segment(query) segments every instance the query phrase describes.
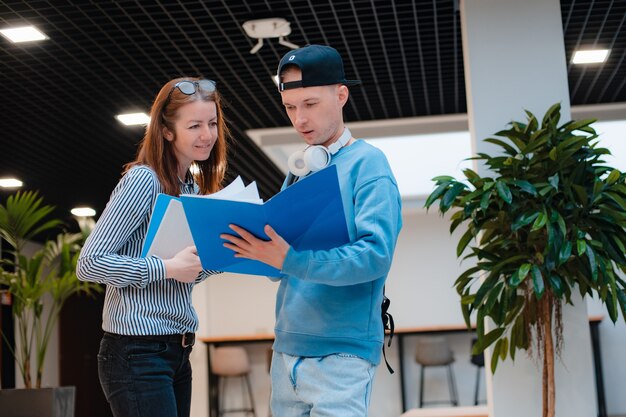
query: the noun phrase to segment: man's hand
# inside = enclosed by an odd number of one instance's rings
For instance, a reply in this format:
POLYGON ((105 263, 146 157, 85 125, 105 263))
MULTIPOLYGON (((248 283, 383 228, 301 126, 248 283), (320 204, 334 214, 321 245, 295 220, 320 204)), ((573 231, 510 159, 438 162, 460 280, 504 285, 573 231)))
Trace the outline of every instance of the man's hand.
POLYGON ((277 234, 271 226, 266 225, 264 229, 270 240, 266 241, 258 238, 246 230, 238 226, 230 224, 229 227, 240 236, 221 234, 220 237, 228 241, 222 245, 236 252, 235 257, 257 260, 281 270, 287 253, 290 247, 288 243, 279 235, 277 234))
POLYGON ((189 283, 194 282, 202 270, 202 266, 195 246, 189 246, 177 253, 174 257, 163 261, 166 268, 166 274, 167 278, 171 278, 184 283, 189 283))

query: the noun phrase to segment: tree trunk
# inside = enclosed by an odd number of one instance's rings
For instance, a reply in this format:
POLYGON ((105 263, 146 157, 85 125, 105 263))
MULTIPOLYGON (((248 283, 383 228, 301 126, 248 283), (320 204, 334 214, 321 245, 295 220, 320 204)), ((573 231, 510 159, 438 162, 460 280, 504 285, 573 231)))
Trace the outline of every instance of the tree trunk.
POLYGON ((555 417, 555 390, 554 367, 554 344, 552 332, 552 319, 553 307, 552 298, 549 294, 545 294, 541 302, 542 308, 543 342, 543 402, 543 417, 555 417))

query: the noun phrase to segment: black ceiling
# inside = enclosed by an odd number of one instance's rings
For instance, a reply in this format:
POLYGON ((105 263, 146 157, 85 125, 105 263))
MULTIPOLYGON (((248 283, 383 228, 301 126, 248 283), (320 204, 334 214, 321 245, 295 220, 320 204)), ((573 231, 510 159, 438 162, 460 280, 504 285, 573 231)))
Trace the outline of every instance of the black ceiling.
MULTIPOLYGON (((25 188, 39 190, 69 221, 68 208, 78 205, 92 205, 100 214, 121 173, 122 165, 133 158, 144 129, 123 127, 113 116, 131 110, 147 111, 160 86, 172 77, 201 75, 216 80, 228 103, 226 110, 235 139, 229 161, 229 177, 240 173, 246 181, 256 180, 265 198, 278 191, 283 175, 245 135, 247 129, 289 126, 272 79, 278 60, 288 49, 271 39, 254 55, 248 53, 256 41, 247 37, 241 24, 250 19, 281 17, 291 22, 292 33, 287 39, 295 44, 320 43, 334 45, 344 56, 348 77, 361 79, 364 86, 354 89, 346 111, 347 121, 358 121, 466 112, 458 2, 453 0, 382 1, 375 0, 207 1, 79 1, 1 1, 0 6, 0 27, 32 23, 45 32, 50 40, 29 44, 13 44, 0 38, 0 79, 2 84, 0 150, 0 177, 17 176, 25 182, 25 188)), ((613 49, 607 63, 591 67, 567 66, 572 104, 626 102, 626 27, 626 0, 561 0, 565 44, 568 61, 576 47, 598 45, 613 49)), ((533 59, 531 51, 520 51, 520 59, 533 59)), ((10 192, 0 191, 1 202, 10 192)))

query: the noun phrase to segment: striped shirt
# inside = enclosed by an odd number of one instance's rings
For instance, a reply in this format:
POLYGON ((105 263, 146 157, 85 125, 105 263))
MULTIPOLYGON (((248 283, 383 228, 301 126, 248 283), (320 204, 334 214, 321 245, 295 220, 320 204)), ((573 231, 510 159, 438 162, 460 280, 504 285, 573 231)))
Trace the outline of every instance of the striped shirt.
MULTIPOLYGON (((201 282, 216 271, 202 271, 194 283, 183 283, 166 277, 166 269, 162 259, 156 256, 141 258, 141 252, 155 200, 162 189, 155 172, 147 166, 135 166, 124 175, 113 191, 104 211, 81 251, 77 267, 77 275, 80 280, 107 284, 103 314, 103 331, 125 335, 156 335, 179 334, 197 331, 198 319, 192 304, 191 292, 195 284, 201 282)), ((186 183, 181 182, 181 193, 198 193, 198 186, 192 182, 186 183)))

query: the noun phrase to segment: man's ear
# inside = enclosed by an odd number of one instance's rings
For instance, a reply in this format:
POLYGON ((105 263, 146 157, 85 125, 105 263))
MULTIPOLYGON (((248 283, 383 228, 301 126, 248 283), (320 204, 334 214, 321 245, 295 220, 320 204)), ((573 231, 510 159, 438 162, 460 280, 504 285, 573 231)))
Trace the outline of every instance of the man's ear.
POLYGON ((164 126, 163 129, 163 135, 167 141, 173 141, 174 137, 174 134, 168 128, 164 126))
POLYGON ((345 105, 349 97, 349 90, 347 86, 343 85, 338 85, 337 93, 337 97, 342 108, 345 105))

